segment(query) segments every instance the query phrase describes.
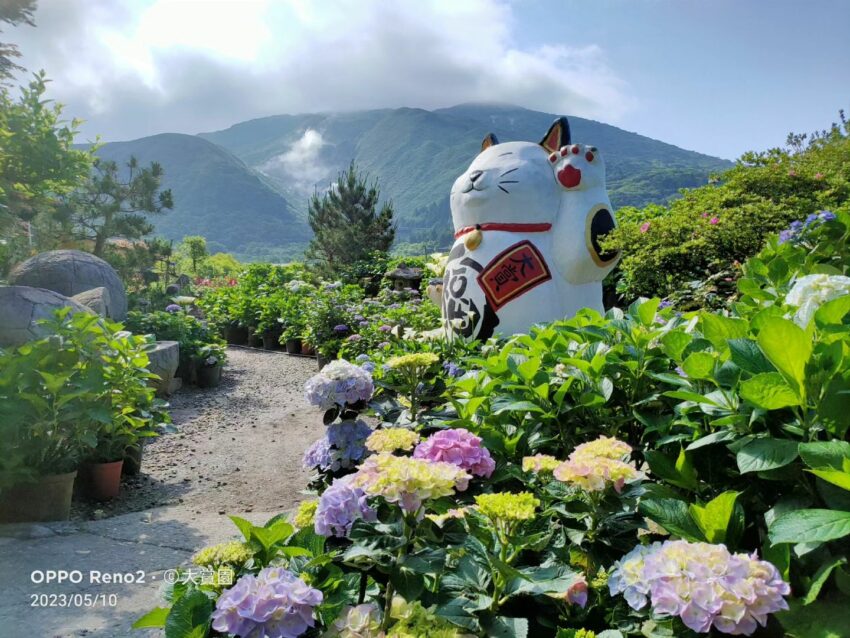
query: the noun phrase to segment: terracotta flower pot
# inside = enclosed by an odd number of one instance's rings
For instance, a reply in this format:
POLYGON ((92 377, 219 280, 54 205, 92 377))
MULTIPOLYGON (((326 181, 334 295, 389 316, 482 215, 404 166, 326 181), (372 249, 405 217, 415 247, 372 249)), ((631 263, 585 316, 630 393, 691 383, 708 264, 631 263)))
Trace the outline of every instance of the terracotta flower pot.
POLYGON ((302 344, 300 339, 294 338, 292 339, 287 339, 285 345, 287 354, 302 354, 302 344))
POLYGON ((301 353, 308 356, 314 356, 316 353, 315 348, 311 344, 303 343, 302 341, 302 346, 301 353))
POLYGON ((89 498, 100 501, 109 500, 118 496, 120 489, 120 480, 124 459, 112 462, 100 463, 86 463, 81 469, 84 477, 83 486, 83 494, 89 498))
POLYGON ((199 366, 197 369, 197 386, 205 388, 216 387, 220 384, 222 375, 222 365, 216 365, 214 366, 199 366))
POLYGON ((69 519, 74 482, 78 472, 74 471, 69 473, 44 476, 34 483, 14 486, 0 493, 0 523, 61 521, 69 519))

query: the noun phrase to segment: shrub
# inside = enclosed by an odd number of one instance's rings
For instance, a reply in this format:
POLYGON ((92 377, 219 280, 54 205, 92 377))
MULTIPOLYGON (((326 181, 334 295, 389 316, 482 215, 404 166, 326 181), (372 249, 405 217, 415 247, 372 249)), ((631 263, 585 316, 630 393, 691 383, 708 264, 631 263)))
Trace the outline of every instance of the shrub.
POLYGON ((52 336, 24 344, 13 350, 0 352, 0 437, 3 441, 3 453, 0 457, 0 489, 44 475, 73 471, 83 459, 110 461, 122 458, 125 450, 143 437, 155 436, 160 426, 169 422, 164 403, 154 397, 154 391, 147 383, 152 376, 147 370, 149 341, 121 331, 120 326, 85 313, 71 315, 69 309, 57 311, 56 318, 47 323, 52 336))
POLYGON ((167 340, 179 342, 181 365, 191 366, 212 356, 217 358, 218 362, 223 364, 227 358, 223 341, 198 319, 182 311, 171 312, 159 311, 146 314, 135 311, 130 311, 125 322, 127 329, 136 334, 151 335, 158 341, 167 340))
MULTIPOLYGON (((623 258, 615 275, 619 292, 628 300, 643 296, 671 297, 695 287, 695 282, 728 278, 733 282, 739 273, 735 265, 754 255, 763 247, 765 238, 797 220, 823 209, 833 210, 850 200, 850 176, 846 161, 850 146, 850 126, 842 116, 842 123, 814 138, 805 148, 799 143, 788 150, 775 149, 761 153, 746 153, 740 159, 737 166, 723 174, 717 183, 683 192, 683 196, 666 206, 650 205, 643 209, 625 208, 618 212, 619 228, 606 240, 606 247, 623 250, 623 258)), ((696 308, 706 297, 697 295, 697 301, 687 307, 696 308)), ((735 288, 720 284, 719 295, 735 288)))

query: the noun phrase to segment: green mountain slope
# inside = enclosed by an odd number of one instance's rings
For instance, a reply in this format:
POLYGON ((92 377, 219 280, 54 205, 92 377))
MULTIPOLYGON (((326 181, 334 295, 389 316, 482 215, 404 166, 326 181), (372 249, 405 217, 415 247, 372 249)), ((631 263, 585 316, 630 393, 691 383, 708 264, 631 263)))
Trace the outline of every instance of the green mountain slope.
POLYGON ((153 218, 157 234, 179 241, 184 235, 199 234, 206 236, 211 250, 231 252, 242 258, 258 258, 281 259, 298 253, 309 239, 310 231, 280 192, 268 184, 264 178, 227 150, 198 136, 167 133, 130 141, 105 144, 98 152, 100 157, 122 163, 134 155, 143 165, 155 160, 162 164, 165 172, 164 187, 173 189, 175 209, 153 218))
MULTIPOLYGON (((474 157, 486 132, 494 132, 500 140, 539 140, 557 115, 504 105, 469 104, 431 111, 407 108, 341 113, 274 116, 240 123, 222 131, 200 134, 229 150, 268 179, 303 216, 308 195, 316 188, 323 189, 352 160, 380 181, 383 196, 394 201, 399 221, 399 241, 425 242, 436 247, 446 245, 450 237, 448 194, 451 184, 474 157), (312 152, 295 154, 307 131, 314 131, 312 152)), ((569 117, 574 140, 598 145, 607 160, 609 193, 615 207, 668 201, 681 188, 704 184, 711 173, 731 167, 730 162, 683 149, 593 120, 569 117)))

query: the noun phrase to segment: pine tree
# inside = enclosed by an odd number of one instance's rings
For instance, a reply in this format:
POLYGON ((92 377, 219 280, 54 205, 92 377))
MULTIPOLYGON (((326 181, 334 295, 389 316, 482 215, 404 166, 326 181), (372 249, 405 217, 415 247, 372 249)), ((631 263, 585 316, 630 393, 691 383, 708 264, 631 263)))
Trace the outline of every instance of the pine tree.
POLYGON ((314 193, 308 205, 308 222, 315 234, 306 252, 307 259, 323 274, 334 275, 344 268, 364 259, 370 253, 376 251, 385 252, 389 250, 395 237, 394 212, 392 202, 385 202, 378 211, 380 191, 376 182, 369 183, 357 170, 353 161, 347 170, 340 173, 338 179, 325 194, 314 193))

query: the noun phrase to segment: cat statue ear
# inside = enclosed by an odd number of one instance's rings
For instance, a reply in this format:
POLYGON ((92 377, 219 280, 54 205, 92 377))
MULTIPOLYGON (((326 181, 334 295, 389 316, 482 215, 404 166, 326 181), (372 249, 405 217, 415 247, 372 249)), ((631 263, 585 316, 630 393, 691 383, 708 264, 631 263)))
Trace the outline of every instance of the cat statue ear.
POLYGON ((539 144, 549 153, 556 152, 563 147, 571 144, 571 136, 569 123, 566 117, 562 116, 555 120, 539 144))
POLYGON ((488 133, 484 138, 482 142, 480 152, 482 152, 488 148, 495 145, 499 143, 497 137, 492 133, 488 133))

